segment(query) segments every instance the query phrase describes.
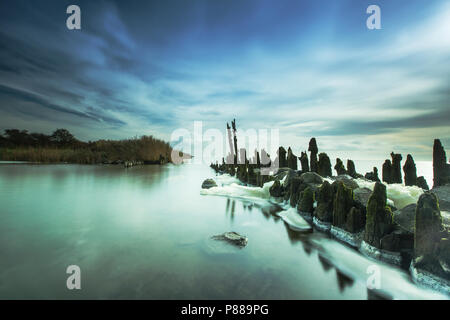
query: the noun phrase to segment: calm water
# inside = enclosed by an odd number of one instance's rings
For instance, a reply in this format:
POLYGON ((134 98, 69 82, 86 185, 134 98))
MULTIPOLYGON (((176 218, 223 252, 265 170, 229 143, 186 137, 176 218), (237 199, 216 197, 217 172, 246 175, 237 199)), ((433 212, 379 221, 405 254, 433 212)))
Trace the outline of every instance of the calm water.
POLYGON ((155 298, 176 299, 367 299, 367 267, 374 264, 381 268, 382 289, 395 298, 442 298, 433 292, 421 289, 411 283, 407 274, 399 269, 375 262, 363 257, 356 252, 318 232, 303 234, 292 231, 281 220, 271 213, 271 205, 265 200, 255 202, 231 197, 200 196, 200 187, 203 180, 214 175, 210 168, 194 165, 143 166, 126 169, 118 166, 41 165, 5 164, 0 166, 0 299, 80 299, 151 299, 155 298), (241 250, 209 238, 224 231, 236 231, 249 237, 249 245, 241 250), (81 267, 81 291, 66 289, 66 267, 73 264, 81 267))

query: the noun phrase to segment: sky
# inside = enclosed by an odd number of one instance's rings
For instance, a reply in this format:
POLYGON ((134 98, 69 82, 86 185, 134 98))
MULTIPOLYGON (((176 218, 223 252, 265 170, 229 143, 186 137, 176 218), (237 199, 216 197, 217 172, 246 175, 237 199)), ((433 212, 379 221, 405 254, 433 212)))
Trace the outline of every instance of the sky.
POLYGON ((42 1, 2 0, 0 4, 0 129, 17 128, 37 132, 51 133, 55 128, 67 128, 80 140, 117 139, 150 134, 168 140, 174 130, 181 128, 193 130, 194 121, 202 121, 204 130, 211 128, 225 130, 225 123, 236 117, 239 128, 278 129, 281 145, 292 147, 295 153, 306 150, 310 137, 316 137, 319 148, 334 157, 361 159, 387 159, 390 152, 411 153, 416 160, 431 160, 433 139, 439 137, 449 151, 450 143, 450 2, 444 0, 350 1, 298 0, 268 1, 264 0, 102 1, 42 1), (377 4, 381 10, 381 30, 369 30, 366 26, 367 6, 377 4), (81 30, 68 30, 66 7, 76 3, 81 9, 81 30))

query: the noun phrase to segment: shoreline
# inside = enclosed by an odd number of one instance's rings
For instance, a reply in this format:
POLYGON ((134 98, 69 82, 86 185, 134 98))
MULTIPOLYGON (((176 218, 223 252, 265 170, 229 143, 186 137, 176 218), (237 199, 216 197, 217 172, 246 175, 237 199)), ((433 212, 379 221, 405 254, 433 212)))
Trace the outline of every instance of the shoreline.
POLYGON ((265 150, 254 150, 254 158, 247 158, 247 151, 244 147, 238 150, 235 119, 231 128, 227 122, 230 145, 230 153, 219 162, 211 163, 210 167, 218 174, 227 174, 236 178, 245 185, 269 190, 270 197, 281 200, 286 206, 290 207, 309 224, 356 249, 365 256, 407 269, 411 263, 416 267, 428 272, 445 287, 445 283, 450 281, 450 222, 446 212, 450 210, 450 165, 447 161, 445 150, 438 138, 433 141, 433 184, 431 189, 424 176, 417 176, 417 168, 412 156, 408 153, 402 169, 402 155, 391 152, 391 159, 386 159, 382 166, 381 180, 376 167, 364 175, 357 172, 354 162, 348 158, 346 167, 341 159, 336 158, 336 165, 332 167, 331 160, 325 152, 320 152, 315 138, 311 138, 308 149, 310 158, 305 150, 300 157, 296 156, 291 148, 278 147, 276 155, 271 157, 265 150), (333 168, 338 175, 333 175, 333 168))

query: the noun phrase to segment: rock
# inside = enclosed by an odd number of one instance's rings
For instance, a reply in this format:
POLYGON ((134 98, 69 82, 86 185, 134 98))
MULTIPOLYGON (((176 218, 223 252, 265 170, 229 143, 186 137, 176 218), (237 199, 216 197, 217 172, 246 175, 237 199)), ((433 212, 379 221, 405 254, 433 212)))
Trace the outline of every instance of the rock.
POLYGON ((424 192, 419 198, 416 209, 415 216, 414 252, 416 257, 422 256, 433 255, 435 248, 439 243, 442 237, 443 225, 437 196, 431 192, 424 192))
POLYGON ((279 147, 278 152, 278 156, 279 164, 278 164, 280 168, 287 167, 286 152, 286 151, 283 147, 279 147))
POLYGON ((309 187, 308 186, 305 190, 300 193, 299 198, 298 209, 300 212, 312 214, 314 210, 314 200, 315 202, 314 195, 314 191, 309 187))
POLYGON ((391 154, 392 160, 392 166, 391 173, 392 183, 402 183, 401 164, 402 157, 401 154, 396 154, 392 152, 391 154))
POLYGON ((353 190, 354 196, 354 201, 360 204, 358 205, 361 207, 367 208, 368 200, 369 199, 372 192, 370 189, 366 188, 356 188, 353 190))
POLYGON ((335 181, 344 183, 345 186, 352 189, 353 190, 359 187, 359 186, 356 181, 355 181, 348 175, 340 175, 336 177, 335 176, 335 181))
POLYGON ((319 155, 318 166, 318 170, 317 172, 320 176, 325 177, 331 177, 332 175, 331 164, 330 159, 326 153, 320 153, 319 155))
POLYGON ((292 150, 289 146, 288 150, 287 159, 287 166, 292 169, 295 170, 299 169, 298 168, 297 163, 297 156, 293 154, 292 150))
POLYGON ((429 187, 425 178, 423 177, 425 176, 419 176, 417 179, 416 183, 418 187, 422 188, 424 190, 429 190, 429 187))
POLYGON ((443 185, 445 186, 436 187, 431 190, 432 193, 436 194, 437 197, 439 202, 439 206, 440 210, 446 211, 450 211, 450 185, 443 185))
POLYGON ((285 190, 289 190, 291 183, 294 178, 298 177, 298 175, 296 171, 292 169, 288 168, 289 169, 284 172, 286 172, 285 176, 283 186, 285 190))
POLYGON ((376 182, 380 182, 379 176, 378 175, 378 171, 376 167, 374 167, 372 172, 370 172, 366 173, 364 177, 369 180, 376 182))
POLYGON ((318 172, 318 164, 317 159, 318 149, 315 137, 310 139, 308 151, 312 152, 311 153, 310 162, 310 170, 313 172, 318 172))
POLYGON ((284 191, 281 185, 279 180, 275 180, 272 186, 270 187, 269 192, 272 197, 282 197, 283 195, 283 191, 284 191))
POLYGON ((207 179, 203 181, 201 188, 204 189, 208 189, 213 187, 217 187, 217 186, 216 182, 212 179, 207 179))
POLYGON ((417 204, 413 203, 408 205, 401 209, 397 210, 393 212, 393 221, 403 230, 412 234, 414 233, 415 221, 416 210, 417 204))
POLYGON ((450 183, 450 164, 447 163, 446 153, 439 139, 435 139, 433 147, 433 188, 444 185, 450 183))
POLYGON ((235 232, 225 232, 225 233, 218 235, 212 236, 212 239, 217 240, 225 241, 229 243, 240 247, 244 247, 247 245, 248 241, 247 237, 241 235, 235 232))
POLYGON ((380 243, 380 248, 384 250, 395 252, 401 251, 400 250, 400 237, 398 233, 393 232, 381 238, 380 243))
POLYGON ((343 175, 347 174, 347 172, 343 163, 341 159, 339 158, 336 159, 336 164, 334 168, 336 171, 338 176, 339 175, 343 175))
POLYGON ((334 194, 333 189, 328 181, 324 181, 317 193, 317 206, 314 212, 314 216, 323 222, 331 222, 333 214, 333 206, 334 194))
POLYGON ((314 172, 305 172, 307 173, 302 173, 300 177, 305 184, 319 184, 323 183, 324 179, 321 176, 314 172))
POLYGON ((381 239, 386 235, 392 232, 394 228, 391 209, 386 205, 387 201, 386 186, 378 181, 375 185, 374 190, 368 201, 364 241, 370 245, 379 249, 381 249, 381 239))
POLYGON ((353 206, 353 192, 351 188, 346 187, 342 181, 337 182, 337 187, 334 199, 333 206, 333 218, 332 225, 344 229, 347 221, 347 216, 353 206))
POLYGON ((408 155, 404 165, 403 168, 405 180, 405 184, 406 186, 410 186, 417 185, 417 173, 416 166, 412 157, 409 153, 408 155))
POLYGON ((386 251, 397 252, 406 251, 410 254, 412 252, 414 245, 414 238, 413 234, 401 230, 397 230, 390 233, 381 238, 380 242, 381 244, 381 249, 386 251))
POLYGON ((348 159, 347 162, 347 174, 352 177, 355 178, 357 178, 358 175, 356 171, 354 162, 352 160, 348 159))
POLYGON ((450 239, 448 238, 442 238, 437 248, 436 252, 439 264, 440 264, 441 268, 445 271, 447 275, 450 273, 450 239))
POLYGON ((309 172, 310 170, 308 161, 308 157, 306 152, 301 152, 301 157, 299 157, 300 162, 301 164, 301 168, 302 172, 309 172))
POLYGON ((392 174, 392 165, 390 160, 388 159, 386 159, 382 167, 382 181, 388 183, 388 184, 393 183, 392 174))

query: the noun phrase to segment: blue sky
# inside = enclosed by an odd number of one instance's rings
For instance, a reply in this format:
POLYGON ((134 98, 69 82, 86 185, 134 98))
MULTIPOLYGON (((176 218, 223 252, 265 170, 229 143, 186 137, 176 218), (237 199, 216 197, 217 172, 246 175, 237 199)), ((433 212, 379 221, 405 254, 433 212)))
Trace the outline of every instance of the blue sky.
POLYGON ((313 135, 317 138, 320 150, 339 157, 385 159, 391 151, 413 154, 416 159, 430 160, 433 138, 440 138, 447 148, 450 144, 450 7, 449 1, 284 1, 247 0, 183 1, 30 1, 5 0, 0 3, 0 129, 17 128, 49 133, 59 127, 67 128, 81 139, 122 138, 149 133, 168 140, 173 130, 180 128, 193 129, 193 121, 203 121, 204 127, 224 129, 226 121, 236 118, 239 127, 260 129, 278 128, 282 145, 291 146, 298 155, 313 135), (71 31, 66 28, 66 7, 71 4, 80 5, 82 15, 82 30, 71 31), (381 7, 381 30, 368 30, 366 9, 372 3, 381 7))

